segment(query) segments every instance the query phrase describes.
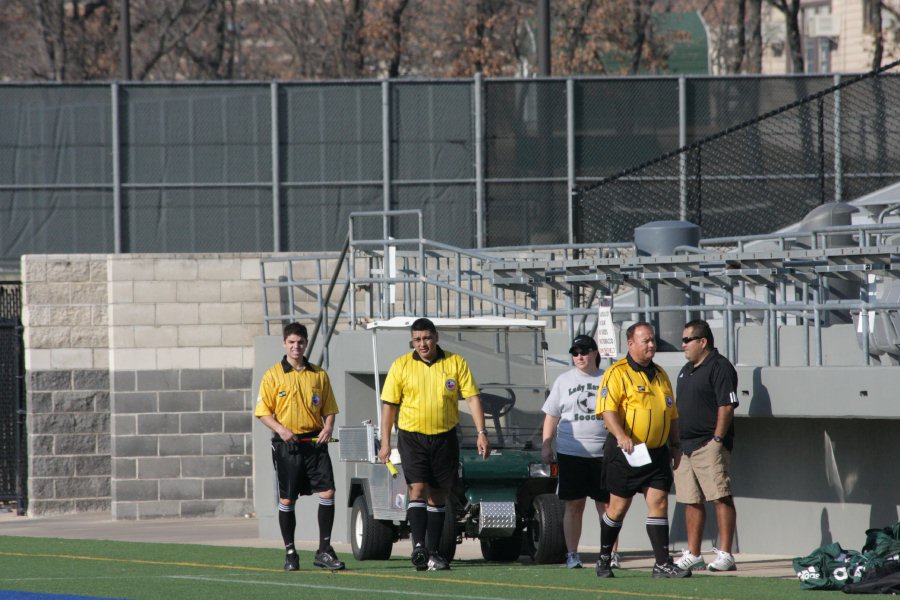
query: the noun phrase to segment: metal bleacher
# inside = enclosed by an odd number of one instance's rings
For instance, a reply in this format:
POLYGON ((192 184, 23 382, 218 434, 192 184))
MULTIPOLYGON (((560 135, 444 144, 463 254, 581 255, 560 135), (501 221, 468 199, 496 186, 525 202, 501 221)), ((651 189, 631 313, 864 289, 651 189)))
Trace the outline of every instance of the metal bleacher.
POLYGON ((327 365, 327 343, 336 328, 355 328, 367 320, 412 314, 455 317, 494 315, 546 319, 557 328, 564 323, 568 331, 592 331, 600 296, 609 298, 616 324, 676 312, 686 320, 699 315, 722 329, 724 336, 722 349, 731 359, 735 356, 737 327, 761 326, 765 333, 765 365, 779 365, 778 338, 781 326, 801 326, 812 344, 806 344, 805 365, 822 365, 822 329, 837 323, 855 323, 859 331, 871 331, 872 335, 858 335, 859 364, 869 364, 873 355, 896 352, 891 340, 872 348, 875 320, 892 318, 900 308, 896 292, 900 263, 900 224, 868 224, 817 228, 810 231, 700 240, 698 247, 678 246, 672 255, 641 256, 634 244, 593 244, 519 247, 472 250, 452 247, 420 237, 401 239, 356 239, 353 221, 413 218, 422 223, 419 211, 380 211, 351 214, 350 234, 344 253, 262 259, 261 269, 266 325, 294 320, 314 323, 311 347, 320 334, 319 352, 327 365), (677 303, 660 302, 660 289, 674 289, 683 294, 677 303), (276 302, 265 292, 274 289, 279 293, 276 302))

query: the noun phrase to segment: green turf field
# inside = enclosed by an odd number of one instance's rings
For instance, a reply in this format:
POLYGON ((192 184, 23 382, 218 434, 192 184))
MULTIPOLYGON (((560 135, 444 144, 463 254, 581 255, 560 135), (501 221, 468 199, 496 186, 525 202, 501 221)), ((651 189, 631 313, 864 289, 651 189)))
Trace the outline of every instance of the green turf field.
POLYGON ((481 560, 455 561, 451 571, 437 573, 415 572, 405 557, 386 561, 355 562, 350 556, 342 556, 349 569, 335 574, 311 568, 312 552, 301 551, 301 572, 285 573, 281 567, 283 553, 278 549, 267 549, 34 538, 0 536, 0 599, 6 591, 33 592, 144 600, 213 599, 332 598, 454 598, 462 600, 501 599, 562 599, 590 598, 613 599, 708 599, 761 600, 803 598, 810 600, 810 592, 802 592, 796 580, 729 576, 700 573, 686 580, 654 580, 647 571, 617 570, 615 579, 598 580, 591 567, 571 572, 559 566, 487 563, 481 560))

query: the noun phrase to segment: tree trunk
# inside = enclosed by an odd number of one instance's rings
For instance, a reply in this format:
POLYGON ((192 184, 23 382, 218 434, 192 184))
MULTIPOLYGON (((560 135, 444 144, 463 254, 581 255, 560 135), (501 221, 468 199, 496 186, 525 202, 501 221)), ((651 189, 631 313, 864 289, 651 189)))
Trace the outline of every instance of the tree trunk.
POLYGON ((883 57, 884 48, 882 10, 882 2, 879 1, 873 15, 873 38, 874 44, 872 64, 872 70, 876 70, 880 68, 883 57))
POLYGON ((365 0, 352 0, 342 25, 340 45, 341 49, 338 61, 340 68, 340 77, 348 77, 353 78, 361 75, 364 68, 364 61, 362 49, 363 43, 363 30, 365 6, 365 0))
POLYGON ((737 5, 736 28, 737 45, 729 68, 729 73, 740 73, 742 64, 746 50, 745 27, 746 5, 746 0, 735 0, 737 5))
POLYGON ((400 0, 398 4, 391 10, 391 56, 389 64, 388 75, 389 78, 396 78, 400 76, 399 67, 403 52, 403 39, 402 20, 403 14, 409 4, 409 0, 400 0))
POLYGON ((634 11, 632 23, 634 40, 632 48, 632 60, 630 70, 631 75, 637 74, 640 68, 644 45, 646 41, 646 25, 644 15, 644 9, 642 0, 633 0, 632 6, 634 11))
POLYGON ((805 71, 802 44, 802 39, 799 24, 800 0, 769 0, 770 4, 785 15, 786 27, 786 36, 791 59, 791 72, 796 73, 802 73, 805 71))
POLYGON ((762 69, 762 46, 761 23, 761 14, 762 0, 747 0, 747 25, 748 29, 747 38, 747 52, 746 72, 751 73, 761 73, 762 69))

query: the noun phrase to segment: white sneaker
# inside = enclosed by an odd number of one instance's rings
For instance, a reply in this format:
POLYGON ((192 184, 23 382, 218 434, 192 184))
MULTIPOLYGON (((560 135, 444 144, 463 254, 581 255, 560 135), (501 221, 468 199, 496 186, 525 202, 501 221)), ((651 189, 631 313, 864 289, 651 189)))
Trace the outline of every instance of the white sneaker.
POLYGON ((679 558, 673 562, 679 569, 686 570, 701 569, 704 567, 705 563, 704 559, 700 556, 692 554, 689 550, 684 549, 680 558, 679 558))
POLYGON ((612 552, 610 560, 610 568, 621 568, 620 562, 621 558, 618 552, 612 552))
POLYGON ((717 553, 717 558, 707 566, 707 570, 716 572, 727 571, 735 571, 736 569, 735 561, 733 555, 727 552, 713 548, 713 552, 717 553))
POLYGON ((566 554, 566 568, 571 569, 579 569, 583 567, 582 562, 578 553, 576 552, 570 552, 566 554))

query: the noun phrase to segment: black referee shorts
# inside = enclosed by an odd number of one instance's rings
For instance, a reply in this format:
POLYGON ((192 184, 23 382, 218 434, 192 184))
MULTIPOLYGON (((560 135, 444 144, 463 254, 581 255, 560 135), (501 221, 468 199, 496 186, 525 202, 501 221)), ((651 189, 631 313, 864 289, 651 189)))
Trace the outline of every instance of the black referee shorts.
POLYGON ((671 489, 673 481, 673 475, 671 467, 671 457, 667 446, 653 449, 649 449, 651 463, 640 467, 633 467, 628 464, 623 451, 619 448, 615 437, 610 435, 607 439, 604 449, 604 487, 612 494, 620 497, 629 498, 648 488, 660 489, 668 493, 671 489))
POLYGON ((278 497, 294 501, 299 497, 335 489, 333 470, 328 450, 328 444, 317 445, 310 442, 285 443, 279 436, 272 439, 272 455, 278 486, 278 497))
POLYGON ((596 501, 607 503, 609 499, 609 492, 604 488, 602 479, 603 471, 603 457, 584 457, 562 454, 557 454, 558 470, 558 482, 557 495, 562 500, 578 500, 583 498, 590 497, 596 501))
POLYGON ((426 483, 433 488, 444 489, 451 489, 456 480, 459 466, 459 444, 456 428, 440 434, 429 435, 402 430, 398 431, 398 448, 407 484, 418 483, 426 483))

